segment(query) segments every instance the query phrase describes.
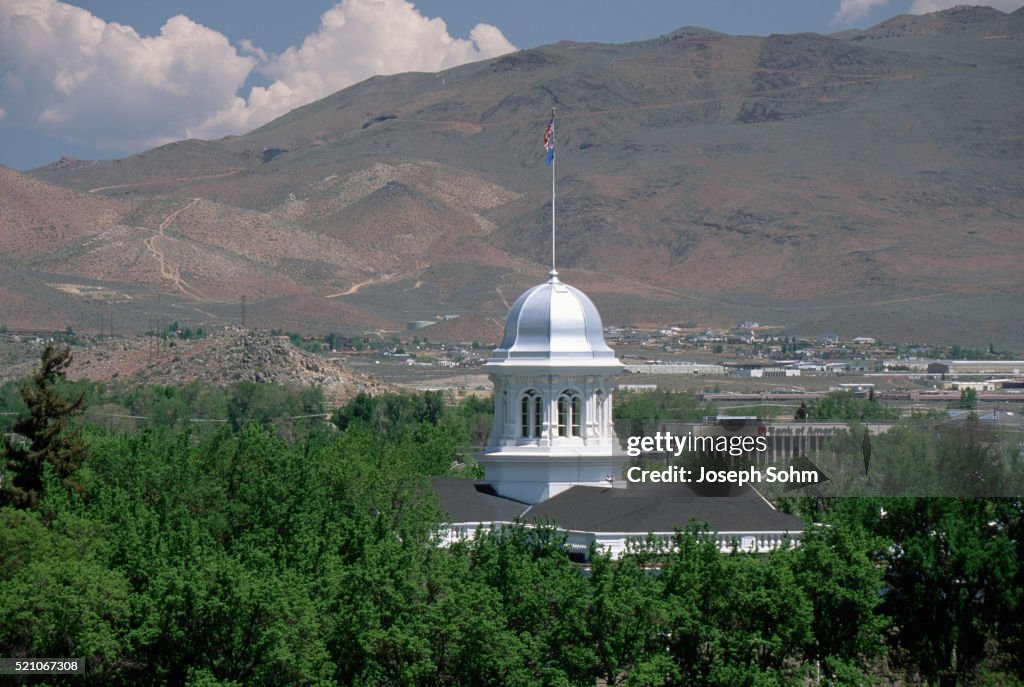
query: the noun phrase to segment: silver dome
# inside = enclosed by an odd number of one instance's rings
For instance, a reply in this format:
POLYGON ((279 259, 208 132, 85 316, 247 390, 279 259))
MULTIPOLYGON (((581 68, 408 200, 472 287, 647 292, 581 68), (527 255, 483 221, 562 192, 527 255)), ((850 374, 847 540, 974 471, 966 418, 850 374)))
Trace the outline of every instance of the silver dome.
POLYGON ((559 281, 556 272, 552 271, 549 280, 526 291, 515 301, 506 320, 503 341, 492 353, 491 360, 497 362, 521 359, 523 363, 556 359, 564 363, 576 358, 589 363, 619 365, 614 352, 604 341, 602 321, 594 304, 582 291, 559 281))

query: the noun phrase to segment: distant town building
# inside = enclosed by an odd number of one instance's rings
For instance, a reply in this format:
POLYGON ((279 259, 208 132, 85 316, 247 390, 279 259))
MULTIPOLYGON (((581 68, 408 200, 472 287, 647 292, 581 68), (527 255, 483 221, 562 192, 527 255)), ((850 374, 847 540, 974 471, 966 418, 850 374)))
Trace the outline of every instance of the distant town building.
POLYGON ((984 374, 1007 374, 1020 375, 1024 367, 1024 361, 984 360, 980 361, 964 360, 940 360, 931 362, 927 366, 927 372, 938 374, 975 375, 984 374))
POLYGON ((657 384, 626 384, 620 383, 617 387, 618 390, 632 392, 642 392, 655 391, 659 388, 657 384))
POLYGON ((942 384, 942 388, 962 391, 966 390, 983 391, 993 391, 1002 387, 1002 383, 997 383, 993 381, 950 381, 942 384))
POLYGON ((656 363, 636 365, 625 365, 625 372, 637 374, 669 374, 692 375, 726 375, 726 369, 723 365, 686 362, 678 363, 656 363))
POLYGON ((738 377, 755 378, 786 377, 796 377, 801 376, 801 369, 797 367, 789 367, 785 368, 779 367, 741 367, 733 370, 733 374, 738 377))

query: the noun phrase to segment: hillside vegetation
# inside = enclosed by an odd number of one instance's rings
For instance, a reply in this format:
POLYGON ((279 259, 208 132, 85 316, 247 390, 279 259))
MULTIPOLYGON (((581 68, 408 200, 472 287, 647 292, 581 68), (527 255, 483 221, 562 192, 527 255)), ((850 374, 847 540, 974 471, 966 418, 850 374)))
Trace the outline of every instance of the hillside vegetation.
POLYGON ((3 406, 21 415, 14 428, 28 435, 6 435, 0 516, 0 643, 11 656, 78 656, 86 666, 76 685, 198 684, 507 685, 593 685, 597 681, 650 685, 792 684, 820 678, 844 685, 924 680, 946 684, 1006 684, 1021 679, 1021 547, 1024 513, 1019 499, 797 499, 787 506, 827 525, 810 527, 800 545, 767 554, 723 553, 698 522, 678 530, 670 544, 642 543, 617 562, 596 551, 587 575, 570 559, 563 539, 549 526, 483 531, 469 541, 439 547, 444 520, 428 483, 431 475, 473 475, 464 453, 472 428, 490 413, 485 404, 447 405, 441 395, 358 397, 334 415, 330 427, 304 414, 319 402, 315 394, 247 383, 225 390, 197 385, 181 390, 153 387, 114 397, 99 388, 67 388, 57 373, 40 381, 21 409, 5 390, 3 406), (193 425, 180 412, 203 407, 231 420, 220 425, 193 425), (115 401, 143 419, 130 434, 110 421, 115 401), (82 398, 85 406, 34 403, 38 399, 82 398), (78 467, 65 474, 55 470, 73 449, 78 467), (59 416, 63 424, 56 434, 42 428, 59 416), (25 461, 27 446, 45 458, 25 461))

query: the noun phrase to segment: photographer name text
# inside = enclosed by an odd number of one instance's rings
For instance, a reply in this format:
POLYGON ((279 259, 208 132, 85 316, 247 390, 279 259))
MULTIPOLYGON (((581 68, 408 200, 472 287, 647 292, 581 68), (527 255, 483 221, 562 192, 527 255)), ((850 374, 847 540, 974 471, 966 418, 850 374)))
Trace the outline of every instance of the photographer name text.
POLYGON ((820 474, 814 470, 800 470, 791 466, 783 468, 769 467, 763 469, 754 467, 735 470, 713 470, 702 467, 692 469, 676 466, 658 470, 645 469, 638 466, 628 468, 626 475, 629 481, 635 483, 664 483, 729 484, 742 487, 747 484, 768 483, 818 484, 820 474))

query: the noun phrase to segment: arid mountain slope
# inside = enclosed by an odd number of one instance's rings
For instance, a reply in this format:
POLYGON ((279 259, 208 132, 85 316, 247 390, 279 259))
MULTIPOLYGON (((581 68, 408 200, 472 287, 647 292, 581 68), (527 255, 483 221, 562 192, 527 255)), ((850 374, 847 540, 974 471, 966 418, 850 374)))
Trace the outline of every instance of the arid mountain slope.
POLYGON ((42 255, 89 238, 118 223, 136 204, 63 188, 0 166, 0 255, 19 258, 42 255))
POLYGON ((502 318, 509 301, 550 269, 550 181, 539 142, 552 105, 558 106, 558 263, 564 278, 592 293, 610 323, 696 321, 714 324, 750 318, 788 325, 797 331, 869 332, 878 337, 1024 345, 1024 333, 1011 324, 1023 317, 1024 113, 1024 13, 956 9, 921 17, 900 17, 866 31, 824 36, 733 37, 687 28, 651 41, 619 45, 560 43, 442 72, 374 78, 297 110, 246 135, 209 142, 182 141, 118 161, 63 162, 34 171, 36 177, 90 194, 132 201, 132 212, 106 235, 19 263, 19 267, 133 286, 136 309, 124 305, 122 319, 136 322, 158 292, 164 309, 189 310, 195 318, 236 319, 243 295, 260 324, 311 329, 391 327, 445 313, 502 318))

